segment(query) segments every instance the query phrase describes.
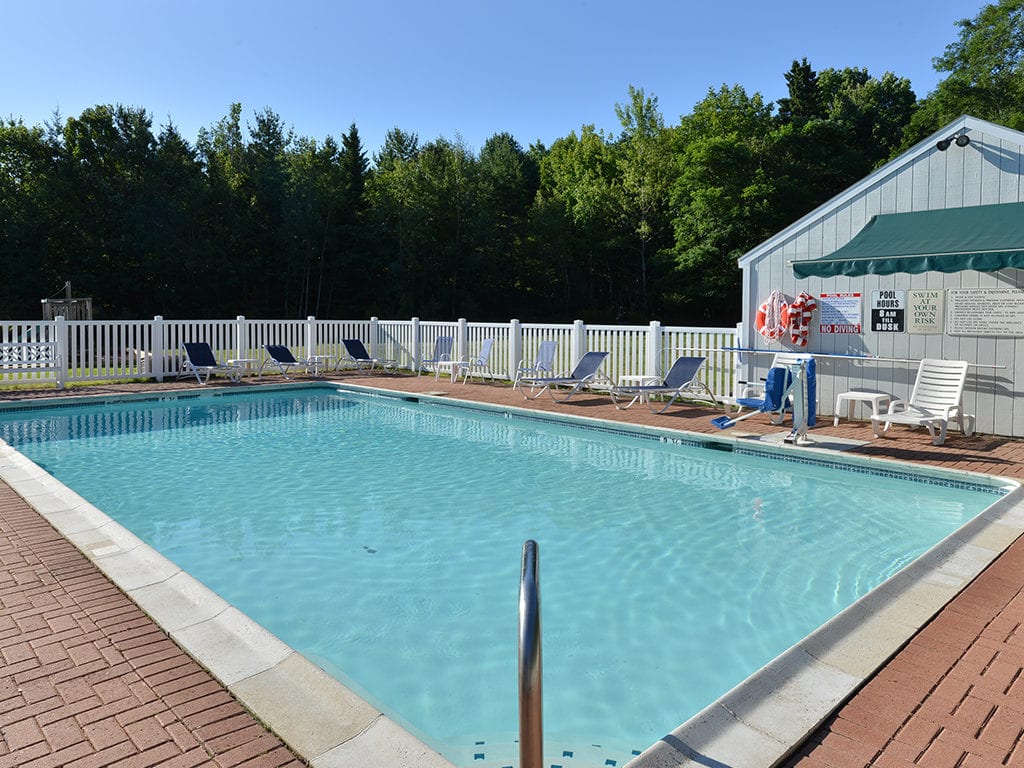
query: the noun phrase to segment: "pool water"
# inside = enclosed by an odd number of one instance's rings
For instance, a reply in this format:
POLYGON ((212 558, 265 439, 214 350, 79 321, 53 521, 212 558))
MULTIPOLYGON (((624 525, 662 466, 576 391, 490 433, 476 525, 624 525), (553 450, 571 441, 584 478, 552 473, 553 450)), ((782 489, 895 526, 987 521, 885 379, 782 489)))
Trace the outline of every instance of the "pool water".
POLYGON ((546 742, 594 747, 620 766, 991 504, 991 492, 721 451, 644 437, 447 406, 316 389, 0 414, 0 436, 297 650, 319 664, 454 761, 467 765, 489 749, 511 754, 517 734, 517 612, 521 548, 527 538, 539 542, 546 742))

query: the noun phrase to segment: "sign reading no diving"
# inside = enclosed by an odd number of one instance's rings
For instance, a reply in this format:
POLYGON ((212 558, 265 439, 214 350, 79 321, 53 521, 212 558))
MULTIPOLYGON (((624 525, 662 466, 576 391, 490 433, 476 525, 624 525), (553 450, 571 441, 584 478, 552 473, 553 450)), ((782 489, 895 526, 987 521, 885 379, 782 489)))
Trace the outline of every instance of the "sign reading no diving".
POLYGON ((872 332, 889 333, 905 333, 906 292, 902 290, 878 290, 871 293, 871 328, 872 332))

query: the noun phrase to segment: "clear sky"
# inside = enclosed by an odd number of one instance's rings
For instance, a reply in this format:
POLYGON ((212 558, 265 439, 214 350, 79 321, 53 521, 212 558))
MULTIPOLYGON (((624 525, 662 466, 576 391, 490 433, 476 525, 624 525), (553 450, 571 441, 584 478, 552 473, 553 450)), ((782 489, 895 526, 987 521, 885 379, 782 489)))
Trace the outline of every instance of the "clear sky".
POLYGON ((0 46, 5 64, 0 79, 0 116, 40 126, 58 109, 65 119, 99 103, 145 107, 157 128, 171 120, 188 141, 226 115, 232 101, 243 104, 243 125, 268 106, 299 136, 340 137, 354 121, 370 157, 393 126, 418 135, 421 144, 439 137, 462 140, 475 151, 494 133, 510 132, 524 148, 538 139, 547 145, 586 124, 616 134, 615 104, 627 102, 630 84, 657 98, 666 123, 672 125, 706 95, 709 88, 738 84, 773 101, 786 94, 784 75, 794 59, 807 58, 814 69, 860 67, 877 77, 888 71, 909 79, 919 97, 934 89, 940 77, 931 64, 957 36, 956 19, 975 17, 983 4, 935 0, 781 0, 773 3, 762 0, 526 0, 500 4, 491 0, 70 0, 0 0, 0 46))

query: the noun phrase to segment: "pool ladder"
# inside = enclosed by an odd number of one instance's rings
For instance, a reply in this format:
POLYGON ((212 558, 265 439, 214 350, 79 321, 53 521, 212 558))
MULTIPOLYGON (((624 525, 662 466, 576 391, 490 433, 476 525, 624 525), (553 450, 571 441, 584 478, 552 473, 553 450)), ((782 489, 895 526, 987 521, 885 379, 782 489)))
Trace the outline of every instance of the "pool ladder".
POLYGON ((537 543, 530 539, 523 544, 519 607, 519 642, 518 646, 519 684, 519 720, 520 768, 543 768, 542 683, 540 608, 537 543))

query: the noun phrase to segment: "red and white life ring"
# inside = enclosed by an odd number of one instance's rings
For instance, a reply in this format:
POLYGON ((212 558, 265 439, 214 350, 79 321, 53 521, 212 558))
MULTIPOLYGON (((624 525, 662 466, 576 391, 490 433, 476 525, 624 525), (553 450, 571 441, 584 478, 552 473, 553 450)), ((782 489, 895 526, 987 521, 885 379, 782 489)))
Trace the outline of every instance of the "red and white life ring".
POLYGON ((769 341, 776 341, 781 339, 786 330, 788 317, 788 307, 783 294, 778 290, 773 290, 769 296, 758 308, 755 318, 755 327, 762 337, 769 341))
POLYGON ((815 298, 806 292, 801 292, 797 298, 789 305, 788 311, 787 324, 789 328, 791 343, 797 347, 807 347, 812 315, 817 306, 815 298))

